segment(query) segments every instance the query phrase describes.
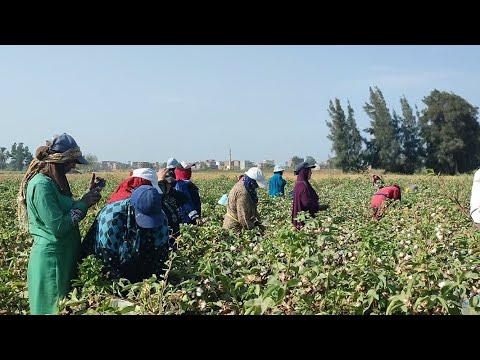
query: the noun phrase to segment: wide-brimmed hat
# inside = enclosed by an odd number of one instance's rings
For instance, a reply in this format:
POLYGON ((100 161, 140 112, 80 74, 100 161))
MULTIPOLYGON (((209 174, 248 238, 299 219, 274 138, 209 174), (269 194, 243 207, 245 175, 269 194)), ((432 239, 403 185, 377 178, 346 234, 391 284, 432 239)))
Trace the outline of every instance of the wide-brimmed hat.
POLYGON ((150 181, 151 182, 153 187, 161 194, 163 193, 159 187, 158 184, 158 178, 157 174, 153 169, 149 168, 141 168, 133 170, 131 177, 135 177, 142 178, 150 181))
POLYGON ((314 168, 317 166, 312 164, 311 164, 307 162, 303 162, 299 164, 298 164, 295 169, 294 172, 295 175, 298 175, 301 170, 305 168, 314 168))
POLYGON ((266 180, 265 177, 262 172, 258 167, 252 167, 244 174, 248 176, 248 177, 256 181, 260 188, 266 188, 267 186, 266 180))

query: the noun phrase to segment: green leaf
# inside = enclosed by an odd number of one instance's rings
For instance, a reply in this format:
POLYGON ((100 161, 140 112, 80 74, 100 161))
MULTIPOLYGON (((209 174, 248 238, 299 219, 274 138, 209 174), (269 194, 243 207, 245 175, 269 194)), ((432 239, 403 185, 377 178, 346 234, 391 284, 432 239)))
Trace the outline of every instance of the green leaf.
POLYGON ((268 297, 264 299, 261 304, 261 314, 265 313, 265 311, 269 309, 274 307, 275 305, 275 303, 273 299, 269 297, 268 297))
POLYGON ((469 272, 465 274, 465 277, 468 279, 478 279, 479 277, 479 275, 477 273, 469 272))
POLYGON ((122 308, 121 309, 119 313, 123 315, 128 313, 130 312, 134 312, 135 310, 135 305, 129 305, 131 306, 127 306, 122 308))
POLYGON ((325 241, 322 235, 321 237, 320 234, 317 238, 316 243, 318 247, 320 247, 324 245, 325 241))
POLYGON ((378 275, 378 277, 383 285, 383 288, 386 288, 386 279, 384 275, 383 274, 379 274, 381 275, 378 275))
POLYGON ((286 287, 288 288, 297 286, 300 282, 300 280, 296 278, 292 278, 294 279, 291 279, 287 282, 286 287))
POLYGON ((449 308, 448 310, 448 305, 446 301, 442 297, 438 296, 437 298, 441 304, 444 309, 448 312, 449 308))
POLYGON ((376 289, 369 289, 367 293, 367 296, 370 298, 374 299, 379 300, 379 296, 375 290, 376 289))

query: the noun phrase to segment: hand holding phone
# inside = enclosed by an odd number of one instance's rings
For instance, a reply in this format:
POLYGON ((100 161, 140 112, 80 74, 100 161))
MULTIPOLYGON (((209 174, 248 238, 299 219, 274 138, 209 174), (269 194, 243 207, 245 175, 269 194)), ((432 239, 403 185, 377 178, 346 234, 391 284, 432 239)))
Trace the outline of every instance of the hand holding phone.
POLYGON ((95 181, 94 186, 96 188, 100 189, 100 190, 104 188, 106 185, 106 180, 101 178, 97 178, 95 181))

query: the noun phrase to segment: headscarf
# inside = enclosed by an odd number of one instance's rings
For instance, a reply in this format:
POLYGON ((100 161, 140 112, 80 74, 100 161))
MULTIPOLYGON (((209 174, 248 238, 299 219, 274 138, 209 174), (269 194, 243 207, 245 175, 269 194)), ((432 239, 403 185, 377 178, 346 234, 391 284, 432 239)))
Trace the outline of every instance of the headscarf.
POLYGON ((192 172, 191 168, 187 169, 181 168, 175 168, 175 177, 177 181, 184 180, 190 180, 191 176, 192 176, 192 172))
POLYGON ((142 185, 152 185, 150 181, 142 178, 136 177, 129 177, 120 183, 107 201, 107 204, 117 201, 126 199, 130 197, 133 190, 142 185))
POLYGON ((244 185, 247 191, 250 195, 255 203, 258 203, 258 198, 255 187, 256 181, 252 179, 246 175, 244 175, 243 179, 244 185))
POLYGON ((67 162, 76 161, 82 154, 79 147, 72 148, 62 153, 54 152, 49 145, 45 146, 41 146, 36 150, 35 157, 30 163, 28 168, 21 182, 18 194, 17 201, 18 206, 17 210, 20 228, 20 232, 24 232, 28 231, 28 220, 27 213, 26 192, 28 183, 36 174, 41 173, 52 179, 58 186, 61 193, 72 198, 72 195, 69 184, 67 180, 64 165, 67 162))

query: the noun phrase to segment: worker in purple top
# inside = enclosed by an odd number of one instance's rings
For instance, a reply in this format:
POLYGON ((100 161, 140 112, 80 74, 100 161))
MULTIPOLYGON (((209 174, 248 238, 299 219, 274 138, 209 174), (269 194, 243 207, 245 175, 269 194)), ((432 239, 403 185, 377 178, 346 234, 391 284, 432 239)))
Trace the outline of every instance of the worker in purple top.
POLYGON ((309 182, 310 177, 311 179, 312 170, 310 170, 316 166, 303 161, 302 163, 298 164, 294 172, 297 177, 294 187, 293 194, 292 219, 293 224, 298 230, 304 226, 304 222, 296 220, 297 214, 302 211, 309 212, 313 218, 318 211, 327 209, 329 205, 320 205, 318 195, 309 182))

